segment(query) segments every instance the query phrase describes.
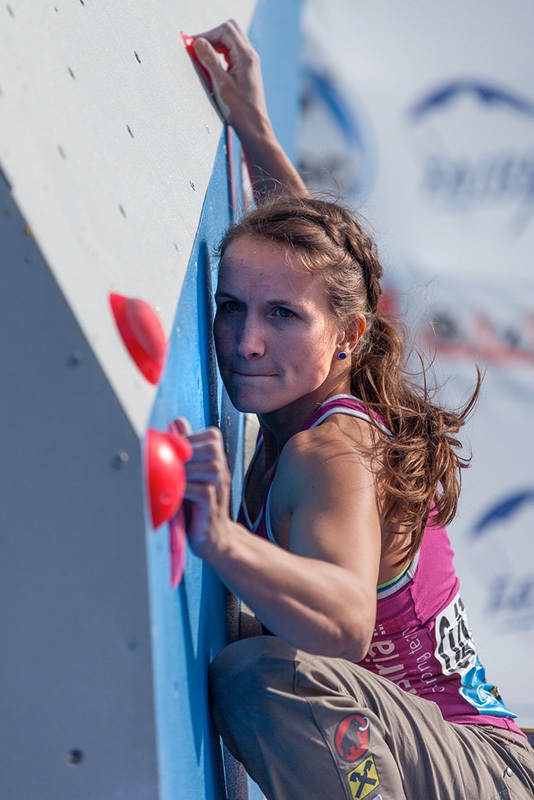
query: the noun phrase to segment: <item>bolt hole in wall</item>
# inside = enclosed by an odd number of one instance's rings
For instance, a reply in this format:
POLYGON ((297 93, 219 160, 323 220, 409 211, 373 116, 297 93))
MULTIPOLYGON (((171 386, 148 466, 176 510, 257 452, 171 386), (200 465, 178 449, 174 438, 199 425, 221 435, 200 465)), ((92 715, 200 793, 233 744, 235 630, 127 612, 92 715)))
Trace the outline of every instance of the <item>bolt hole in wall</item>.
POLYGON ((67 366, 72 369, 77 368, 82 363, 83 359, 83 354, 79 352, 72 352, 67 358, 67 366))
POLYGON ((75 748, 67 752, 66 757, 67 764, 73 767, 78 766, 84 761, 85 755, 82 750, 75 748))

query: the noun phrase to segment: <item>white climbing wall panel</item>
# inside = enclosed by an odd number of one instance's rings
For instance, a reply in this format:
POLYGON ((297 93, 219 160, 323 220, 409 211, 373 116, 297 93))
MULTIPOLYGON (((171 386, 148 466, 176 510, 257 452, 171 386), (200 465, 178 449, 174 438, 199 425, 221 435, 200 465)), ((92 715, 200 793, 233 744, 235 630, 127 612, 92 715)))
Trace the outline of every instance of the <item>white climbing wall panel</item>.
POLYGON ((11 186, 12 194, 29 228, 135 430, 144 432, 156 392, 139 373, 121 342, 106 302, 110 291, 145 300, 157 309, 165 330, 169 335, 222 129, 222 122, 203 90, 179 33, 199 33, 233 16, 247 29, 255 6, 253 0, 156 0, 109 2, 102 0, 11 0, 0 7, 0 167, 11 186))
MULTIPOLYGON (((232 218, 230 183, 239 191, 238 169, 233 182, 221 123, 185 50, 179 31, 195 34, 234 16, 248 30, 261 56, 268 103, 277 133, 289 152, 293 150, 298 91, 299 0, 146 0, 142 2, 98 0, 4 0, 0 5, 0 559, 1 652, 0 797, 4 800, 216 800, 243 800, 247 793, 243 772, 223 752, 210 720, 207 664, 233 634, 234 618, 217 575, 186 547, 185 574, 177 589, 172 585, 168 524, 153 528, 147 506, 146 427, 164 431, 175 416, 186 415, 194 429, 221 424, 238 497, 242 477, 239 420, 221 391, 210 330, 216 269, 212 253, 232 218), (119 337, 108 302, 110 292, 143 300, 158 312, 168 343, 166 365, 156 387, 143 377, 119 337)), ((249 800, 259 796, 250 786, 249 800)))

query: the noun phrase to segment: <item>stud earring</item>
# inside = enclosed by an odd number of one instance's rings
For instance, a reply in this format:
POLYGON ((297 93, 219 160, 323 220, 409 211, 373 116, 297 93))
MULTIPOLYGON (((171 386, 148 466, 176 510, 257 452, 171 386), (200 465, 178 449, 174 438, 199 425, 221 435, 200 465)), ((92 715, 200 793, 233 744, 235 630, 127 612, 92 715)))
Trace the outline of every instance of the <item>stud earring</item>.
POLYGON ((348 356, 347 355, 345 352, 340 352, 338 355, 338 358, 340 359, 344 359, 348 356))

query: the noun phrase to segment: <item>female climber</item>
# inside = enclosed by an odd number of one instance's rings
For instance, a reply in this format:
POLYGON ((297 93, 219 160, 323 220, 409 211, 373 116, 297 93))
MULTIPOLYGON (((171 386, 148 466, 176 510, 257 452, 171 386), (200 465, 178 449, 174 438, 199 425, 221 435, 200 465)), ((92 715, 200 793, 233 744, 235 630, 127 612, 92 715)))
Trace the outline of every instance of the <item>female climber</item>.
POLYGON ((460 412, 447 411, 432 400, 423 381, 416 385, 406 373, 402 336, 380 309, 382 268, 373 242, 356 216, 338 204, 312 198, 277 141, 267 113, 258 58, 240 27, 233 20, 195 38, 196 55, 210 74, 217 103, 242 141, 258 205, 228 231, 221 245, 214 334, 220 373, 234 407, 257 415, 261 434, 246 476, 238 521, 229 515, 230 476, 219 429, 191 433, 185 421, 178 422, 195 451, 187 465, 188 535, 192 550, 213 567, 227 587, 249 607, 262 625, 262 634, 229 644, 215 659, 210 670, 213 716, 221 737, 270 800, 381 798, 385 800, 493 800, 534 796, 534 754, 496 688, 486 677, 469 629, 445 527, 457 510, 460 471, 465 465, 457 435, 477 399, 478 383, 470 402, 460 412), (216 52, 228 51, 229 68, 221 64, 216 52))

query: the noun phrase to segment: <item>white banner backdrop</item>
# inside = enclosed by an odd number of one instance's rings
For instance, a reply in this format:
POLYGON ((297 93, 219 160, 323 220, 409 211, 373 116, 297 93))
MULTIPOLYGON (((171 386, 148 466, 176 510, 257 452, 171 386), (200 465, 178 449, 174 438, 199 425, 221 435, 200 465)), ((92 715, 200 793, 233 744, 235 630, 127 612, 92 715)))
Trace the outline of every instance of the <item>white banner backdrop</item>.
POLYGON ((301 167, 312 189, 329 190, 357 207, 372 225, 385 264, 391 307, 405 315, 417 344, 432 355, 445 402, 456 405, 466 399, 476 380, 475 363, 487 370, 481 399, 462 439, 473 453, 472 467, 464 473, 461 509, 450 530, 471 626, 490 680, 498 683, 507 705, 517 712, 522 726, 534 727, 534 695, 530 678, 534 662, 534 437, 531 420, 534 410, 534 55, 530 34, 534 28, 534 4, 521 0, 504 4, 491 0, 453 0, 445 5, 414 0, 399 3, 394 0, 308 0, 305 13, 304 98, 300 147, 301 167))

